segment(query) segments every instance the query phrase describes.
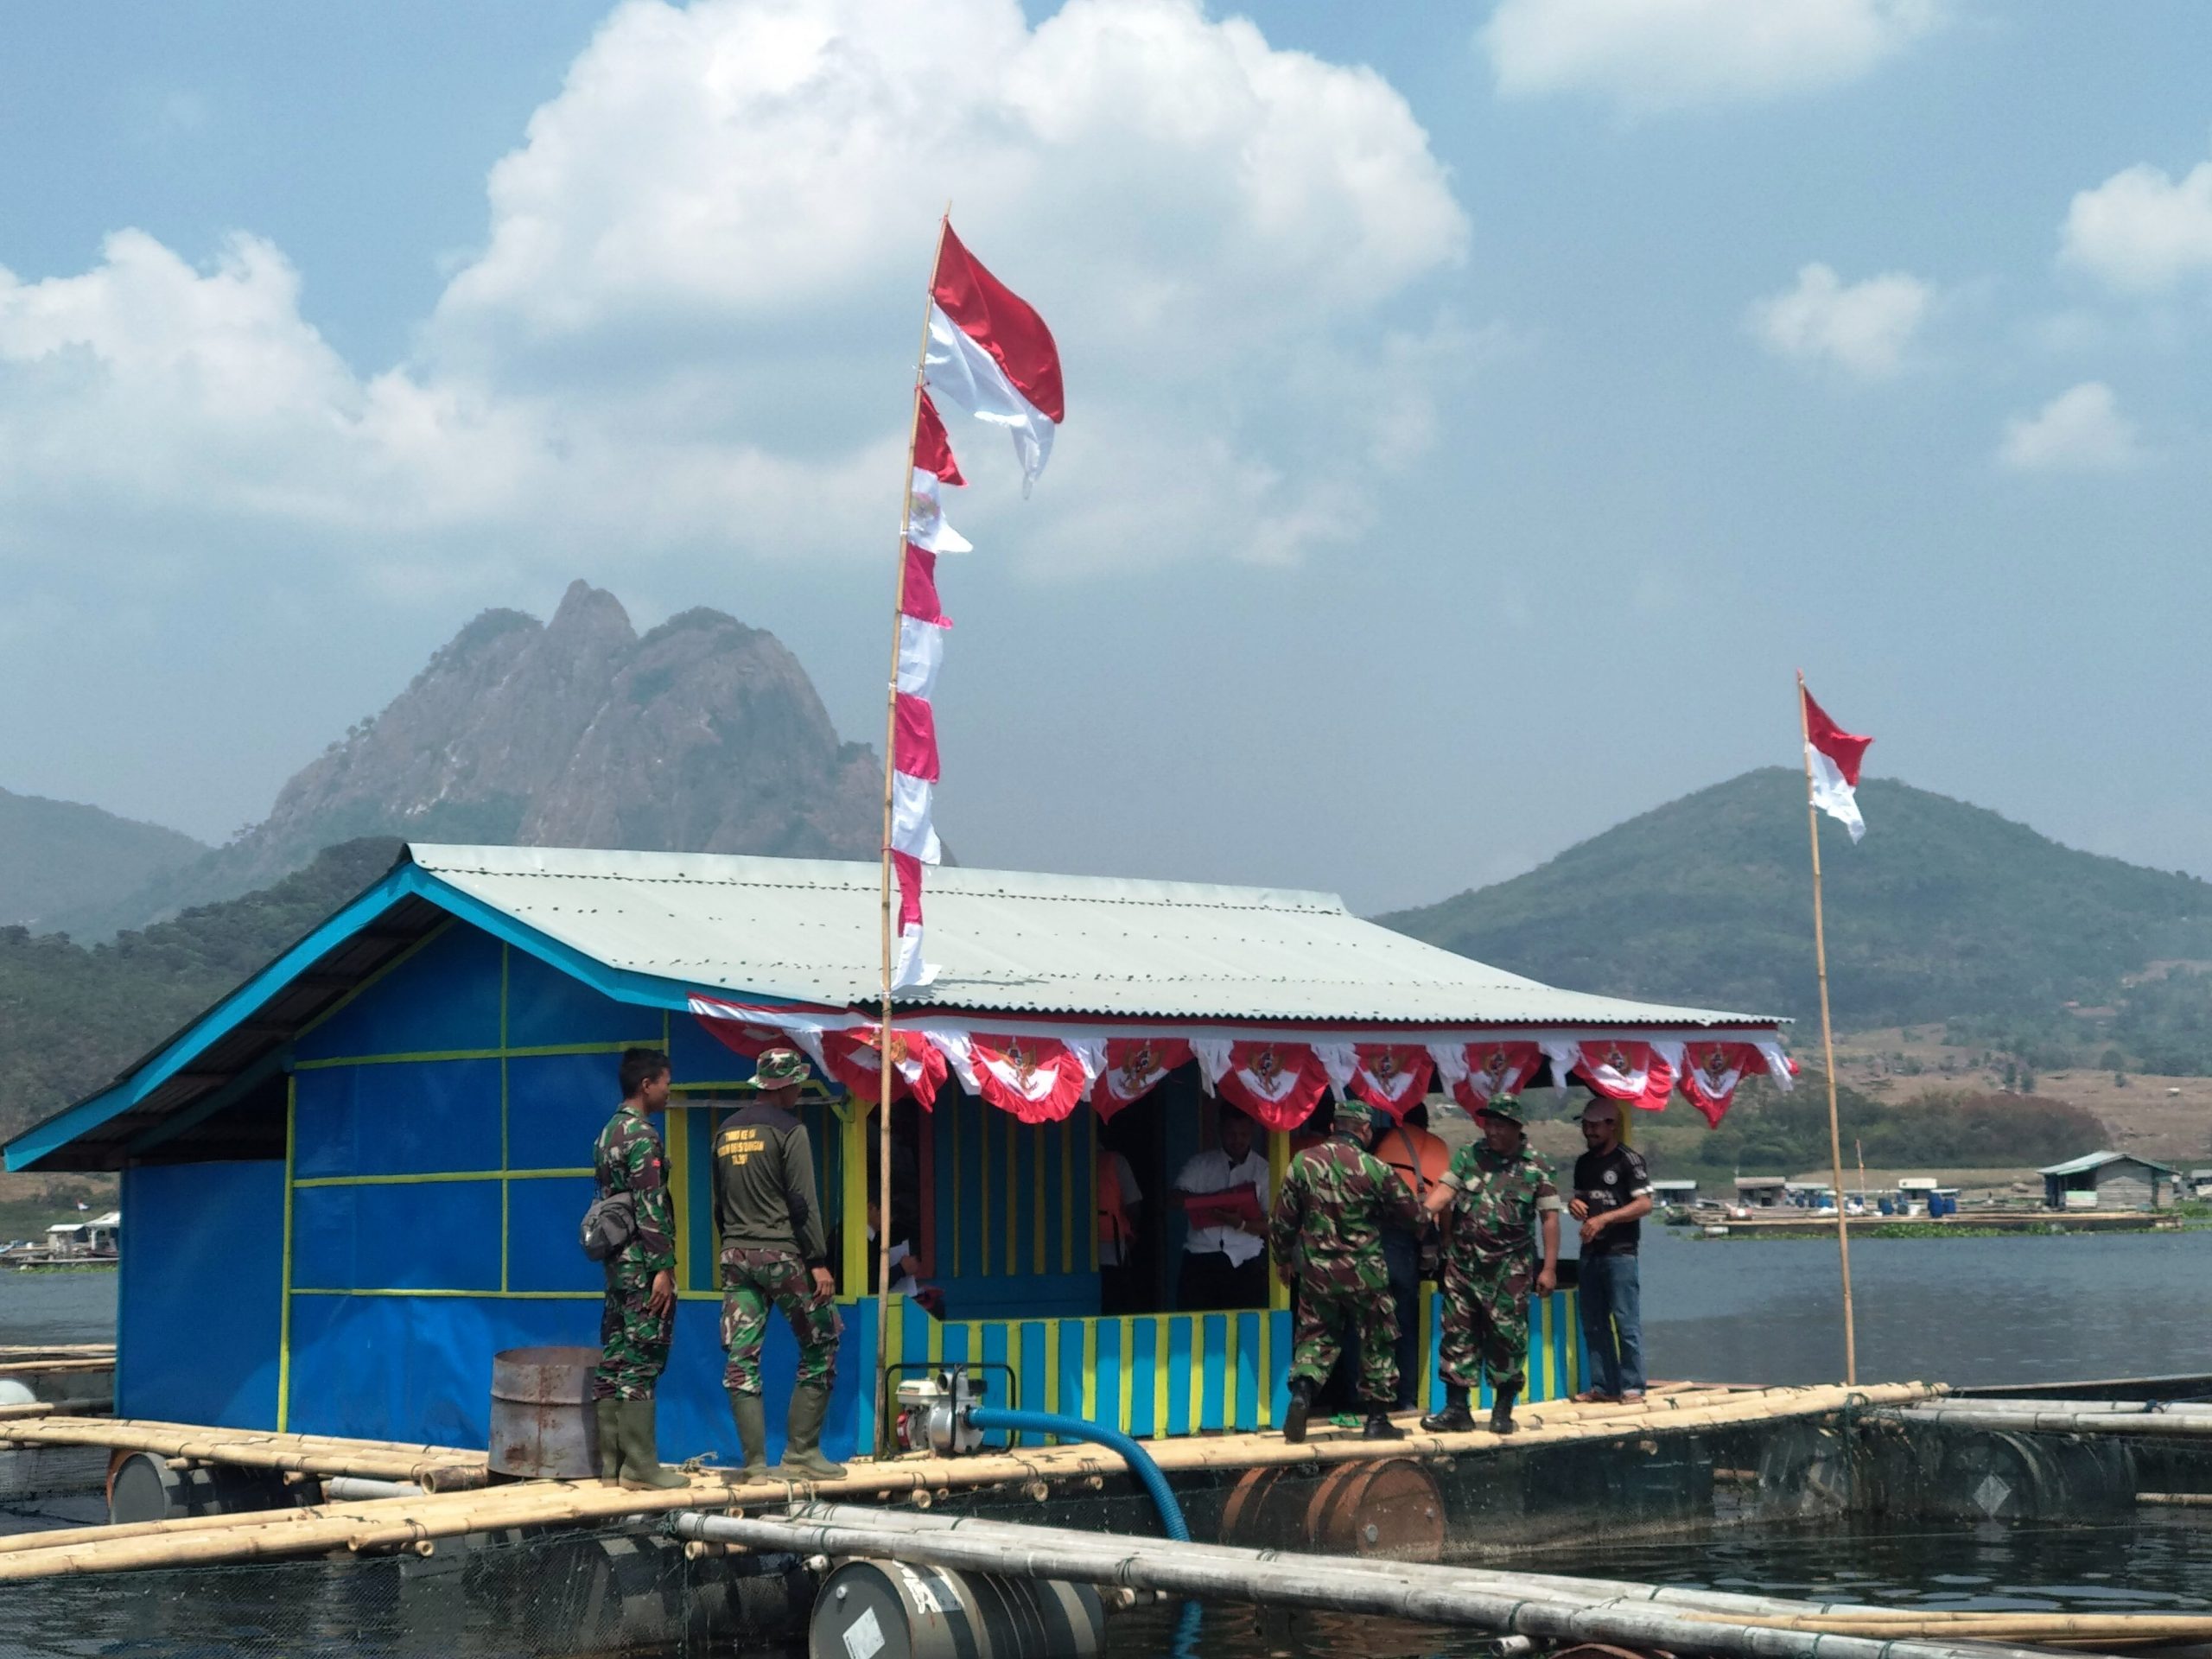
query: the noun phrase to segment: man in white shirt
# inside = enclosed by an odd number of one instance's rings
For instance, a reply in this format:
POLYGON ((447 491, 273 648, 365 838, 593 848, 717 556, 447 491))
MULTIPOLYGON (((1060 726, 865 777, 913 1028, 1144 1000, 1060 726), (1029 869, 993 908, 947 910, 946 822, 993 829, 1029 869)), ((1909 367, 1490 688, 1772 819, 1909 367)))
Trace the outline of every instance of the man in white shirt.
POLYGON ((1266 1306, 1268 1294, 1264 1237, 1268 1198, 1268 1166, 1265 1155, 1255 1149, 1255 1125, 1243 1112, 1224 1105, 1218 1114, 1217 1147, 1195 1154, 1185 1165, 1174 1183, 1190 1224, 1179 1277, 1178 1307, 1183 1311, 1249 1308, 1266 1306))

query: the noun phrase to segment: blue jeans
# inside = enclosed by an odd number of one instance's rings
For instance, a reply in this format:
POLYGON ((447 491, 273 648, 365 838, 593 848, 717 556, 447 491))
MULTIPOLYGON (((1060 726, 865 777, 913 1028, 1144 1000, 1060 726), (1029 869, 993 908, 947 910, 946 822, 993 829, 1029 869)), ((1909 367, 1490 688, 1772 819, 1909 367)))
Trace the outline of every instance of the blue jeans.
POLYGON ((1617 1395, 1645 1389, 1640 1331, 1640 1284, 1637 1255, 1626 1254, 1581 1257, 1579 1275, 1580 1319, 1589 1366, 1588 1388, 1601 1394, 1617 1395))

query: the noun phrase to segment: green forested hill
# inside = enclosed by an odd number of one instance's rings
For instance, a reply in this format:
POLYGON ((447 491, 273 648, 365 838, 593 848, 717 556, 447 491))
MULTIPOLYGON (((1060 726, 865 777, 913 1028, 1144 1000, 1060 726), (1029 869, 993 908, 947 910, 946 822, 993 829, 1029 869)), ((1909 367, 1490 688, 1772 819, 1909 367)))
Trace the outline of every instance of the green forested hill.
MULTIPOLYGON (((1838 823, 1821 818, 1832 1003, 1843 1028, 1941 1022, 1992 1035, 2075 1031, 2101 1045, 2131 1020, 2126 978, 2156 962, 2212 959, 2212 884, 2069 849, 1995 813, 1890 779, 1866 779, 1859 792, 1869 833, 1854 847, 1838 823), (2067 1003, 2119 1007, 2110 1027, 2067 1012, 2067 1003)), ((1647 812, 1578 845, 1527 874, 1429 906, 1379 918, 1385 925, 1469 956, 1566 987, 1748 1012, 1817 1020, 1803 778, 1797 771, 1757 770, 1647 812)), ((2161 983, 2160 1028, 2192 1030, 2212 1064, 2212 978, 2185 973, 2161 983)))
POLYGON ((88 949, 56 934, 35 935, 19 926, 0 928, 0 1140, 93 1090, 275 957, 391 866, 400 842, 373 837, 328 849, 304 869, 262 892, 184 912, 171 920, 88 949))
POLYGON ((207 849, 187 835, 154 824, 126 819, 90 805, 0 791, 0 924, 51 925, 51 918, 73 909, 106 902, 207 854, 207 849))

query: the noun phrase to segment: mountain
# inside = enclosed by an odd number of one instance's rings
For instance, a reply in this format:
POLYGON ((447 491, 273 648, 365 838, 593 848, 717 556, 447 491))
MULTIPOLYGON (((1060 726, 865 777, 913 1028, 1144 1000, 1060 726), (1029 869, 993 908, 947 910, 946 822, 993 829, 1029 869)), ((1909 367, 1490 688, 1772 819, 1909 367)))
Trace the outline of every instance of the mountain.
POLYGON ((773 635, 709 609, 688 610, 639 637, 614 595, 577 581, 548 623, 507 608, 487 611, 467 625, 381 714, 358 725, 283 785, 266 820, 185 868, 157 874, 119 904, 83 906, 58 918, 70 931, 93 938, 269 885, 336 842, 372 835, 427 840, 874 859, 880 839, 880 764, 868 747, 842 742, 804 670, 773 635))
POLYGON ((0 924, 39 925, 64 912, 113 902, 161 875, 174 871, 208 852, 205 845, 180 832, 147 823, 124 819, 92 806, 0 791, 0 924))
MULTIPOLYGON (((2067 849, 1993 812, 1892 780, 1867 779, 1858 791, 1870 830, 1857 847, 1825 817, 1821 825, 1832 1006, 1838 1026, 1853 1029, 1952 1020, 1996 1031, 2014 1025, 2063 1028, 2077 1016, 2069 1003, 2108 1007, 2130 995, 2127 981, 2161 963, 2212 958, 2212 884, 2067 849)), ((1545 981, 1586 989, 1705 1007, 1818 1020, 1802 774, 1774 767, 1752 772, 1643 814, 1573 848, 1526 875, 1377 919, 1408 934, 1545 981)), ((2212 978, 2185 973, 2177 982, 2210 1008, 2212 978)))
POLYGON ((140 932, 125 932, 111 943, 86 948, 60 934, 34 934, 21 926, 0 927, 0 1140, 67 1104, 112 1077, 307 932, 391 867, 401 843, 392 839, 365 839, 332 848, 268 890, 191 911, 140 932))

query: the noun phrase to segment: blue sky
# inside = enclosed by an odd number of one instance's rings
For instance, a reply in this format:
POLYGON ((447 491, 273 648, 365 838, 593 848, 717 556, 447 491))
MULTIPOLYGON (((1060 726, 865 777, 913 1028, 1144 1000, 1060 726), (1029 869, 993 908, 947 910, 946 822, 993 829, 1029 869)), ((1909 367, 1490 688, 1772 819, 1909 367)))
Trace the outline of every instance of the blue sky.
POLYGON ((876 741, 902 396, 932 217, 947 195, 969 244, 1046 313, 1067 355, 1070 413, 1052 468, 1026 504, 996 444, 955 429, 976 485, 951 512, 979 550, 944 574, 956 630, 940 693, 941 826, 967 861, 1325 887, 1371 910, 1505 876, 1627 815, 1761 762, 1796 762, 1792 669, 1876 745, 1872 769, 1997 808, 2078 846, 2212 874, 2212 783, 2204 776, 2212 276, 2212 12, 2190 3, 2027 8, 1947 0, 1508 0, 1501 6, 1263 5, 1239 14, 1151 0, 1015 8, 1007 0, 608 7, 540 1, 470 6, 16 9, 0 29, 0 782, 222 836, 487 604, 545 612, 575 575, 615 590, 641 624, 703 603, 776 632, 800 655, 847 735, 876 741))

